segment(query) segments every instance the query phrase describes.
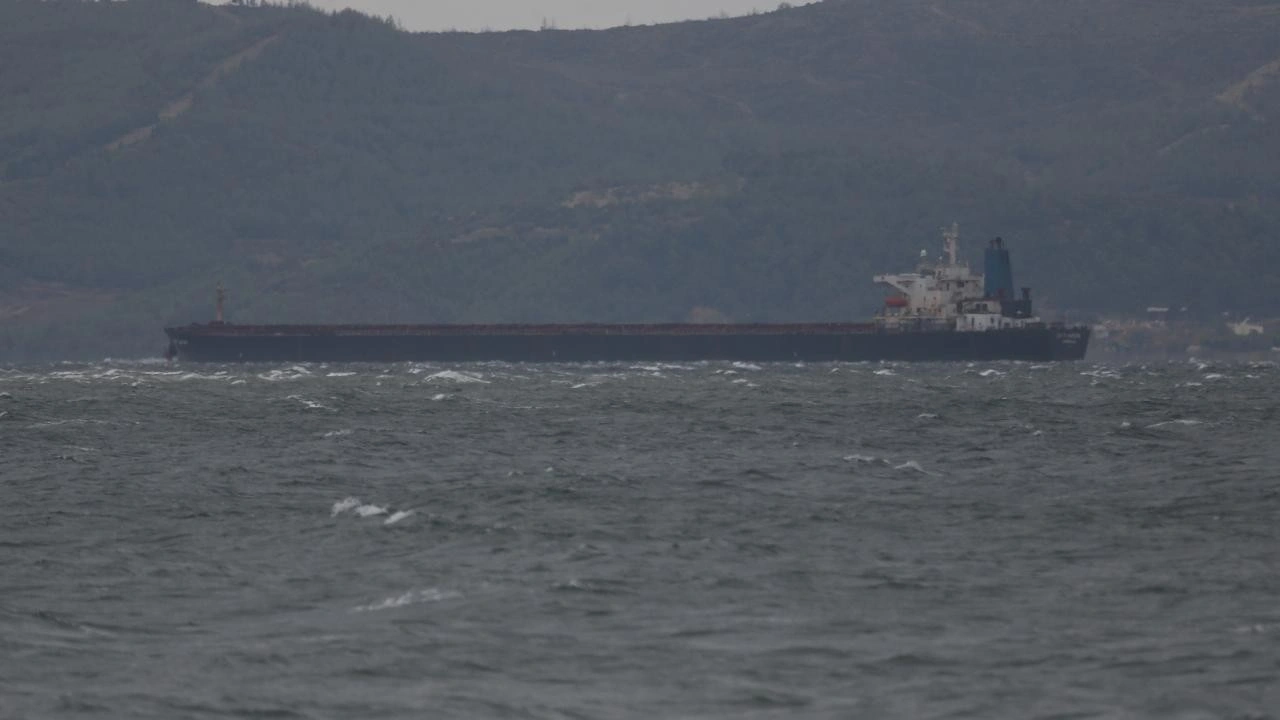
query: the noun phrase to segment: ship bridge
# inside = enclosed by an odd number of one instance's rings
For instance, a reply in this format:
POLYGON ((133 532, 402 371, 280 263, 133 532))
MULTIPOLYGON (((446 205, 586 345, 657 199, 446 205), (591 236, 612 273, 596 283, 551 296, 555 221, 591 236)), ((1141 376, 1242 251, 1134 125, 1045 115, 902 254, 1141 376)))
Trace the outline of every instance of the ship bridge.
POLYGON ((965 300, 983 297, 984 275, 973 273, 968 264, 958 261, 959 226, 954 224, 943 231, 944 256, 935 263, 928 262, 927 251, 921 251, 921 263, 914 273, 876 275, 873 279, 876 283, 890 286, 901 293, 888 299, 878 319, 889 324, 908 319, 912 320, 925 319, 937 321, 949 321, 961 314, 965 300))

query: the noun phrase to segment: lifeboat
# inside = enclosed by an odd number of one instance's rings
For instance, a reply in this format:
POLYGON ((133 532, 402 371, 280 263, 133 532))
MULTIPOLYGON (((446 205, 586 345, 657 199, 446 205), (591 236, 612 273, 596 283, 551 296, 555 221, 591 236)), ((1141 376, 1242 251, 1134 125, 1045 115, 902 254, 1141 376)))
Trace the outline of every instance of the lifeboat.
POLYGON ((893 308, 904 308, 909 306, 909 300, 905 297, 896 295, 885 298, 885 306, 893 308))

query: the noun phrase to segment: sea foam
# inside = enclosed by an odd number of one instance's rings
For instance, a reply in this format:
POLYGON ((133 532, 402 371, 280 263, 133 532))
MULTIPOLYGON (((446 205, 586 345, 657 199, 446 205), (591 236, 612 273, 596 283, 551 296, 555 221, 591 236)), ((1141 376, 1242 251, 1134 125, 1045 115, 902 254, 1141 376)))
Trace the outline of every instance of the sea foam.
POLYGON ((460 597, 459 593, 431 588, 431 589, 407 592, 401 595, 390 597, 378 602, 353 608, 353 612, 369 612, 399 608, 415 604, 437 602, 460 597))
POLYGON ((384 521, 383 525, 392 525, 398 523, 415 514, 414 510, 405 510, 393 511, 386 507, 367 503, 353 496, 349 496, 339 501, 335 502, 331 509, 331 517, 335 517, 349 512, 357 517, 364 518, 388 516, 384 521))
POLYGON ((383 525, 392 525, 408 518, 416 513, 412 510, 406 510, 404 511, 398 511, 392 514, 384 521, 383 525))
POLYGON ((1149 429, 1154 429, 1175 426, 1195 426, 1204 424, 1204 421, 1193 419, 1176 419, 1174 420, 1164 421, 1145 426, 1149 429))
POLYGON ((935 474, 924 469, 917 460, 911 460, 898 465, 894 466, 894 470, 910 470, 927 475, 935 475, 935 474))
POLYGON ((353 497, 348 497, 333 504, 331 514, 332 518, 353 509, 361 505, 361 501, 357 498, 353 497))
POLYGON ((460 383, 470 383, 489 384, 490 381, 482 379, 480 376, 451 370, 440 371, 426 377, 425 380, 429 382, 436 381, 450 381, 460 383))

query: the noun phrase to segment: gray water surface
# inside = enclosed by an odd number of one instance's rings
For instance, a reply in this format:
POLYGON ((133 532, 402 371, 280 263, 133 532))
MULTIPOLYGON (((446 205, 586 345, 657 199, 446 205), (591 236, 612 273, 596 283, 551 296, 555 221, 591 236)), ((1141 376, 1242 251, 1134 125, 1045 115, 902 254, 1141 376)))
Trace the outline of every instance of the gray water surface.
POLYGON ((0 717, 554 718, 950 717, 1267 718, 1280 708, 1280 371, 1272 364, 1131 366, 995 364, 959 365, 603 365, 169 366, 158 363, 105 363, 0 369, 0 717))

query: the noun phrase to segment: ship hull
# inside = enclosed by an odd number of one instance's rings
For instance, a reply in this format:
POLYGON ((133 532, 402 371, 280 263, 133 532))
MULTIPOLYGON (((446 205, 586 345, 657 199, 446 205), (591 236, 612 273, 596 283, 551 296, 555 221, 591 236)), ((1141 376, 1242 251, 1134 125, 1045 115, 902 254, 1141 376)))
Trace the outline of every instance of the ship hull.
POLYGON ((393 362, 416 361, 464 362, 475 361, 548 362, 733 360, 750 362, 1076 360, 1084 357, 1089 337, 1088 327, 1044 325, 977 332, 942 330, 886 330, 867 325, 713 326, 536 326, 412 326, 397 328, 369 326, 242 326, 210 324, 167 329, 171 354, 184 361, 226 363, 249 362, 393 362))

